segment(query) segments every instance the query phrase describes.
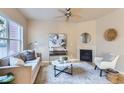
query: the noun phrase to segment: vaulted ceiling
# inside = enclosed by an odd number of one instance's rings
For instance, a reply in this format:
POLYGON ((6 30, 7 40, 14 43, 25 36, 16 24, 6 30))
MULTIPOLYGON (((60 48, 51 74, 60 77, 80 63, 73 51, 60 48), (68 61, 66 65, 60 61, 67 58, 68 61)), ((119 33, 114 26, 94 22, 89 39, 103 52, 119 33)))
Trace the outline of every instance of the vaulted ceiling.
MULTIPOLYGON (((62 9, 58 8, 18 8, 18 9, 27 19, 31 20, 35 20, 48 21, 65 21, 65 17, 57 18, 55 17, 59 16, 63 16, 62 15, 64 16, 65 15, 61 12, 59 11, 61 10, 65 11, 65 8, 60 8, 62 9)), ((118 10, 114 8, 71 8, 71 11, 73 15, 80 15, 81 17, 81 18, 77 20, 79 21, 84 21, 96 19, 106 15, 110 13, 116 11, 114 10, 118 10)))

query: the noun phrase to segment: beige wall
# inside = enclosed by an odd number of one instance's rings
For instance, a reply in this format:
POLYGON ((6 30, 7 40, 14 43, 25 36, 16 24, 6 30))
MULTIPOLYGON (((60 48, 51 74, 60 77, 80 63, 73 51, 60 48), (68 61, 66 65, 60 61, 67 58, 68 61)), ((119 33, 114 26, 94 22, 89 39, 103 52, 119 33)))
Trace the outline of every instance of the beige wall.
POLYGON ((97 51, 96 51, 98 56, 99 55, 100 55, 107 52, 112 52, 120 55, 120 58, 117 64, 116 68, 120 71, 124 72, 124 9, 120 9, 108 15, 101 18, 96 21, 97 28, 96 35, 96 44, 97 48, 96 46, 97 51), (108 29, 109 28, 115 28, 118 32, 118 36, 116 40, 111 42, 106 41, 103 36, 106 29, 108 29))
POLYGON ((24 50, 27 46, 27 21, 25 17, 15 8, 0 8, 0 14, 9 18, 21 25, 23 26, 24 32, 24 50))
POLYGON ((51 33, 66 33, 67 35, 67 46, 69 54, 69 56, 71 56, 75 58, 76 56, 76 33, 74 33, 76 30, 75 26, 76 24, 67 23, 51 22, 42 22, 34 21, 30 21, 28 25, 29 29, 28 33, 29 31, 28 38, 29 36, 28 41, 28 43, 35 41, 38 41, 40 44, 39 52, 42 52, 43 60, 47 61, 49 59, 48 44, 48 34, 51 33))
POLYGON ((79 53, 78 49, 80 48, 84 48, 85 47, 81 47, 83 46, 87 47, 91 45, 91 44, 95 44, 95 32, 96 30, 95 25, 95 21, 92 21, 80 23, 75 23, 59 22, 46 22, 34 21, 30 21, 28 25, 29 30, 28 31, 29 35, 28 33, 28 43, 35 41, 37 41, 41 44, 40 45, 39 51, 42 52, 43 58, 43 60, 47 61, 49 59, 48 44, 48 34, 51 33, 66 33, 67 35, 67 45, 68 53, 69 57, 73 58, 77 58, 77 57, 79 53), (92 42, 91 40, 90 44, 83 45, 80 41, 80 34, 84 32, 88 32, 91 33, 92 38, 92 42), (89 27, 90 25, 90 29, 89 27))

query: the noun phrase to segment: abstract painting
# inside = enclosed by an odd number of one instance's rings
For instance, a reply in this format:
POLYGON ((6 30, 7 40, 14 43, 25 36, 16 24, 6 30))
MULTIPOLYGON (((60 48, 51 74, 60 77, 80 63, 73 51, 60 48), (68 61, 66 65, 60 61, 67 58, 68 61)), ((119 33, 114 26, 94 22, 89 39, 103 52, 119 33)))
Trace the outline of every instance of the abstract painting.
POLYGON ((59 33, 52 33, 50 34, 49 35, 49 47, 52 48, 66 48, 66 35, 61 33, 57 34, 59 33))

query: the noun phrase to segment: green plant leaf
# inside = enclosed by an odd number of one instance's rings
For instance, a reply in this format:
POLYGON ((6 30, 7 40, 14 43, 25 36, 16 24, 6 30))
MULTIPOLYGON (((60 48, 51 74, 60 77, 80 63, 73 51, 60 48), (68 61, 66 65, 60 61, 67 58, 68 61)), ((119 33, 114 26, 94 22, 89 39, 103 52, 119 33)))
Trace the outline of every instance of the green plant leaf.
POLYGON ((4 24, 4 21, 2 20, 0 20, 0 24, 4 24))

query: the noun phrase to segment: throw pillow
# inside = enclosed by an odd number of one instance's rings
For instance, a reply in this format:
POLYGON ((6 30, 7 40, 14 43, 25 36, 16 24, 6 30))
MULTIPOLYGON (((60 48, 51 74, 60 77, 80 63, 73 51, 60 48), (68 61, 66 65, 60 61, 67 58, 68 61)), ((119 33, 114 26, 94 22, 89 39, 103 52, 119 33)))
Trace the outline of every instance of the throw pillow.
POLYGON ((24 61, 21 59, 13 57, 10 57, 10 66, 24 66, 24 61))
POLYGON ((35 52, 35 58, 39 57, 37 56, 37 52, 35 52))
POLYGON ((16 65, 19 66, 24 66, 25 64, 23 60, 21 59, 16 58, 18 59, 16 59, 17 61, 16 65))
POLYGON ((21 54, 17 54, 13 56, 16 58, 17 58, 21 59, 21 57, 22 59, 21 54))
POLYGON ((21 55, 21 59, 25 62, 26 62, 26 57, 23 53, 19 54, 21 55))
POLYGON ((36 51, 28 51, 24 54, 26 58, 26 61, 28 61, 36 59, 35 52, 36 51))

